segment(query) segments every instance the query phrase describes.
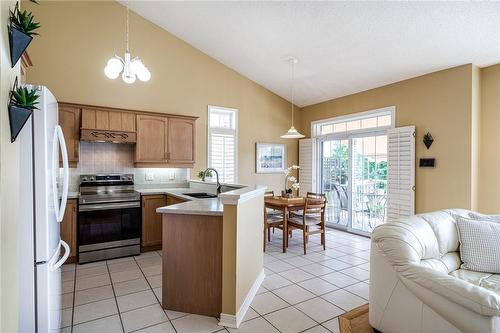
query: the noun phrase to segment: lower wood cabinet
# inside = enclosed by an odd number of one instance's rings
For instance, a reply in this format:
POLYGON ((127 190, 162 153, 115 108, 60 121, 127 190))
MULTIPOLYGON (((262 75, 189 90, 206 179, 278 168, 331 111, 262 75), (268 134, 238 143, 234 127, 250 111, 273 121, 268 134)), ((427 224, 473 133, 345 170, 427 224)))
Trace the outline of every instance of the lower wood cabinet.
POLYGON ((60 233, 61 239, 69 245, 70 249, 70 255, 67 261, 69 263, 75 262, 77 253, 77 199, 68 199, 63 220, 60 225, 60 233))
POLYGON ((142 247, 157 246, 162 244, 162 220, 161 215, 156 212, 157 208, 167 205, 167 195, 148 195, 142 197, 142 247))
POLYGON ((142 198, 142 240, 141 242, 142 250, 145 251, 161 247, 162 243, 162 215, 156 212, 157 208, 184 202, 187 200, 168 195, 144 195, 142 198))

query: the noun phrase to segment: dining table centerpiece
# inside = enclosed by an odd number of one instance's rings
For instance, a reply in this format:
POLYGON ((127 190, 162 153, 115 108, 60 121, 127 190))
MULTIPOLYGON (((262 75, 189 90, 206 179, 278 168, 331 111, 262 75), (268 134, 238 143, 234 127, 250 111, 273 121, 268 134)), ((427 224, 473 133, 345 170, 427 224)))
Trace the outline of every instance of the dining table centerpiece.
POLYGON ((285 179, 285 183, 284 185, 285 189, 282 193, 282 197, 289 198, 293 198, 294 196, 294 190, 297 196, 298 195, 298 191, 300 187, 300 183, 298 181, 297 176, 298 170, 301 168, 297 165, 292 165, 284 170, 285 179))

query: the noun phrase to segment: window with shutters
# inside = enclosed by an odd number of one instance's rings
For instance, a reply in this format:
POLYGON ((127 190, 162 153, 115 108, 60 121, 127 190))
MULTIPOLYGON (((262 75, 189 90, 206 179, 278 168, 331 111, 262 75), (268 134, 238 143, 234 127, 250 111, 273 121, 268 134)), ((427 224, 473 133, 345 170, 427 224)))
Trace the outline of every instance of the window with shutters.
POLYGON ((208 166, 216 169, 219 173, 220 181, 226 183, 237 183, 237 109, 228 108, 216 106, 208 106, 208 166))

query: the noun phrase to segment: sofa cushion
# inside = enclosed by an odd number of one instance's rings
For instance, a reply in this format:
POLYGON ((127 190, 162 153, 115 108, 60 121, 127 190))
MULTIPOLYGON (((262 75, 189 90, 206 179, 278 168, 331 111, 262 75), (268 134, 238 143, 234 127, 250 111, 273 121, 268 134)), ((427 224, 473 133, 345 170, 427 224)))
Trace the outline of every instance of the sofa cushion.
POLYGON ((420 214, 418 216, 423 219, 427 222, 434 232, 438 243, 440 257, 449 252, 453 252, 458 251, 459 245, 458 236, 456 226, 456 219, 446 211, 437 211, 435 212, 420 214))
POLYGON ((458 269, 458 270, 451 272, 450 275, 470 283, 477 285, 495 292, 500 295, 500 274, 495 274, 480 272, 473 271, 464 269, 458 269))
POLYGON ((461 218, 457 218, 457 223, 460 242, 460 255, 463 263, 462 268, 480 272, 493 273, 500 273, 500 224, 492 222, 461 218))

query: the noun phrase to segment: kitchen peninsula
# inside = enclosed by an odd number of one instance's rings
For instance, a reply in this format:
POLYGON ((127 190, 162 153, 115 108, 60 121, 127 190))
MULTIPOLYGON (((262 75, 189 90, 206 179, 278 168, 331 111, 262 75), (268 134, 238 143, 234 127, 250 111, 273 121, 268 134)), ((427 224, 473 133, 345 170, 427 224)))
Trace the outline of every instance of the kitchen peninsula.
POLYGON ((255 214, 264 210, 263 198, 265 186, 247 186, 222 193, 215 198, 196 199, 173 205, 158 208, 157 212, 162 214, 163 251, 162 260, 163 279, 162 284, 162 302, 163 308, 176 311, 220 317, 220 325, 238 327, 264 278, 262 245, 263 241, 263 214, 255 214))

